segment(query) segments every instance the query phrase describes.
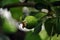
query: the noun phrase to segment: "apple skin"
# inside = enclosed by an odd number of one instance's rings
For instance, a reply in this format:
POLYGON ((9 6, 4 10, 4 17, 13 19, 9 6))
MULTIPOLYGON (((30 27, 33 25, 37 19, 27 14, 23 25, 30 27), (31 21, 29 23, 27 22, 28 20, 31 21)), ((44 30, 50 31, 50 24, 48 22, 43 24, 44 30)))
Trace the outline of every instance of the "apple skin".
POLYGON ((36 17, 32 16, 26 16, 26 19, 25 17, 24 22, 26 22, 26 28, 31 29, 35 27, 37 25, 38 21, 36 17))

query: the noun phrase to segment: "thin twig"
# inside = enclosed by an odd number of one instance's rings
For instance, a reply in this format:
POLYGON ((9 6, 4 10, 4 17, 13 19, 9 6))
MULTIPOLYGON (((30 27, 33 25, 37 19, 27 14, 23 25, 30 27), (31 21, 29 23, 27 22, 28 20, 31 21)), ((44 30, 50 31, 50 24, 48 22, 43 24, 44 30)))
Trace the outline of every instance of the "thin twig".
POLYGON ((25 3, 21 3, 19 2, 17 3, 9 4, 4 6, 3 8, 9 8, 18 7, 25 6, 30 7, 34 7, 35 3, 29 2, 25 3))

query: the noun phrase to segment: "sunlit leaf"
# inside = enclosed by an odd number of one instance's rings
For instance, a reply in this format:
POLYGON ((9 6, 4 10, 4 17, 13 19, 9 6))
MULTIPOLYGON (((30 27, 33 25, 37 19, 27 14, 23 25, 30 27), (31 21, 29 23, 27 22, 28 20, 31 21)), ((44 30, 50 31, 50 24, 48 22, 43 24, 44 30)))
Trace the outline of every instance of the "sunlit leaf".
POLYGON ((18 7, 14 8, 11 8, 10 10, 12 14, 12 17, 15 19, 20 20, 20 15, 21 17, 23 13, 22 12, 22 7, 18 7))

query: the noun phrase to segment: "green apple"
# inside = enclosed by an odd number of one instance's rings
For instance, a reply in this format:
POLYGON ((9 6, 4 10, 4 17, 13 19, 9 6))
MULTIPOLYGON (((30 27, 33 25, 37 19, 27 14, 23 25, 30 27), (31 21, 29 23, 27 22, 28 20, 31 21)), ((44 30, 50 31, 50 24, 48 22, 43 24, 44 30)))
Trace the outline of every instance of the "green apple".
POLYGON ((24 18, 24 23, 25 21, 27 25, 26 28, 30 29, 35 27, 37 24, 37 20, 38 22, 37 18, 36 18, 33 16, 26 16, 25 20, 24 18))

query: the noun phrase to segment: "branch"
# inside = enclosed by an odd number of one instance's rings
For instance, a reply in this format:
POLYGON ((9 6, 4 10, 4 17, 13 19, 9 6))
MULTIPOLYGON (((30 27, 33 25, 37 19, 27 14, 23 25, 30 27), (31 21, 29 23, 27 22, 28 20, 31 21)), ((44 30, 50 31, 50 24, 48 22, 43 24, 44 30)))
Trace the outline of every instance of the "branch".
POLYGON ((22 3, 18 2, 20 3, 9 4, 4 6, 3 8, 9 8, 18 7, 21 6, 19 7, 23 6, 32 7, 34 7, 35 3, 30 2, 26 3, 22 3))
MULTIPOLYGON (((35 9, 35 4, 37 3, 31 2, 23 3, 17 2, 19 3, 9 4, 4 6, 3 8, 7 8, 10 9, 8 8, 18 7, 25 6, 30 7, 34 7, 35 9)), ((57 1, 52 3, 51 2, 52 6, 60 6, 60 1, 57 1)))
POLYGON ((60 1, 56 1, 54 2, 50 3, 54 6, 60 6, 60 1))

